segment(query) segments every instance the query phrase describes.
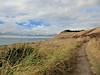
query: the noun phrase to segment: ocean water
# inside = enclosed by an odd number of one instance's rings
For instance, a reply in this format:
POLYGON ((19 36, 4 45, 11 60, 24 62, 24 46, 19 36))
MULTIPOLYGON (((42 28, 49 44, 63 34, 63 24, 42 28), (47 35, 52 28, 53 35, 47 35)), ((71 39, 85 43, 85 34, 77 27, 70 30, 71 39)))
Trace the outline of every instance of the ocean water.
POLYGON ((4 37, 0 37, 0 45, 7 45, 17 43, 27 43, 31 42, 38 41, 48 40, 54 37, 55 36, 24 36, 14 37, 16 36, 12 37, 6 37, 8 36, 4 37))

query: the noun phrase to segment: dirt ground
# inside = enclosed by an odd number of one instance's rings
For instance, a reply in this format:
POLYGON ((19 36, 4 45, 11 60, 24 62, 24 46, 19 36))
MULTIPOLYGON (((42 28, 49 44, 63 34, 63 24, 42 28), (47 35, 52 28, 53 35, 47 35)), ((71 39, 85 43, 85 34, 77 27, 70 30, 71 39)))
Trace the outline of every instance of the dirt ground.
POLYGON ((93 75, 93 73, 91 71, 89 62, 87 58, 87 55, 85 50, 85 46, 84 44, 81 48, 80 46, 80 50, 79 48, 77 59, 76 68, 72 74, 70 75, 93 75))

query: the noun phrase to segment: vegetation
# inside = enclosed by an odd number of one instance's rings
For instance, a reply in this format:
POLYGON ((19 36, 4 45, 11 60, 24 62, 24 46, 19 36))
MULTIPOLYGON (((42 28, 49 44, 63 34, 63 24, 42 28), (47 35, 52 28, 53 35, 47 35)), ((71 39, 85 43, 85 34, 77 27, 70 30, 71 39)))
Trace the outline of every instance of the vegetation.
MULTIPOLYGON (((7 51, 5 54, 5 59, 3 59, 7 62, 1 64, 5 65, 4 70, 2 66, 2 69, 3 75, 5 74, 6 75, 65 75, 69 73, 75 66, 74 65, 76 58, 76 54, 75 54, 77 50, 74 49, 80 46, 79 45, 78 42, 73 39, 69 39, 63 40, 64 39, 60 39, 58 40, 54 40, 50 41, 42 42, 35 44, 17 44, 13 46, 9 46, 6 48, 4 48, 8 50, 7 51), (67 41, 69 42, 64 42, 67 41)), ((3 61, 2 57, 1 59, 1 63, 3 61)))
POLYGON ((93 74, 100 75, 100 39, 99 38, 97 39, 94 38, 92 39, 88 42, 87 47, 86 47, 89 60, 91 64, 92 71, 95 73, 93 74))
POLYGON ((70 32, 80 32, 85 30, 65 30, 61 33, 70 32))
MULTIPOLYGON (((100 75, 100 40, 100 30, 99 28, 95 28, 95 29, 84 31, 78 31, 75 32, 71 31, 66 31, 69 33, 64 32, 60 34, 53 39, 48 41, 37 42, 21 44, 15 44, 7 46, 1 46, 0 49, 0 75, 69 75, 75 71, 72 71, 76 69, 76 62, 80 62, 79 61, 77 61, 78 56, 80 55, 78 51, 83 49, 82 45, 85 44, 86 49, 85 49, 91 66, 92 71, 97 75, 100 75)), ((83 55, 86 55, 84 52, 83 51, 83 55)), ((87 57, 85 56, 84 56, 85 58, 87 57)), ((82 63, 82 62, 79 63, 83 64, 82 63)), ((86 60, 88 61, 87 58, 86 60)))

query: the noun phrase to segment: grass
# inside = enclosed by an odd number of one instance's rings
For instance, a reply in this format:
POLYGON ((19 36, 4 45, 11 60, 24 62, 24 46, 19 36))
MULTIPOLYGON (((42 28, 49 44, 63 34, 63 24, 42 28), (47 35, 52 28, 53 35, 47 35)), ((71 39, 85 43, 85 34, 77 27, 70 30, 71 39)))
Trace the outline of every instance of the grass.
POLYGON ((18 44, 10 46, 4 49, 7 49, 7 52, 3 54, 5 54, 6 66, 5 65, 6 69, 2 69, 5 73, 1 75, 64 75, 69 74, 70 70, 71 72, 75 66, 74 64, 76 59, 77 48, 79 47, 79 43, 74 39, 58 39, 60 40, 56 39, 58 40, 54 40, 48 41, 40 42, 32 44, 18 44), (8 66, 9 64, 9 68, 8 66))
POLYGON ((92 39, 88 42, 87 46, 86 50, 87 48, 87 53, 90 61, 92 70, 94 73, 94 74, 99 75, 100 75, 100 39, 97 39, 97 41, 94 37, 94 39, 92 39))

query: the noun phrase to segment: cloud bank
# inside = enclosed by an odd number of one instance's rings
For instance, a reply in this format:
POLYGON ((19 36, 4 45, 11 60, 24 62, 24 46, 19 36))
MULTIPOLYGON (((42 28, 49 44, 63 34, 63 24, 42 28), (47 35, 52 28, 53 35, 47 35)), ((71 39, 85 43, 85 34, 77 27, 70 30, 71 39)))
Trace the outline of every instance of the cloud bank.
POLYGON ((0 0, 0 33, 10 33, 26 35, 29 34, 29 35, 40 34, 54 34, 58 33, 63 30, 66 29, 84 29, 96 27, 100 26, 100 0, 0 0))

